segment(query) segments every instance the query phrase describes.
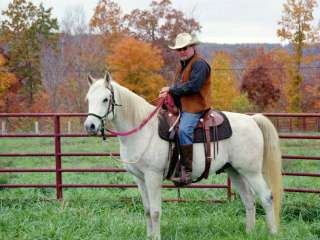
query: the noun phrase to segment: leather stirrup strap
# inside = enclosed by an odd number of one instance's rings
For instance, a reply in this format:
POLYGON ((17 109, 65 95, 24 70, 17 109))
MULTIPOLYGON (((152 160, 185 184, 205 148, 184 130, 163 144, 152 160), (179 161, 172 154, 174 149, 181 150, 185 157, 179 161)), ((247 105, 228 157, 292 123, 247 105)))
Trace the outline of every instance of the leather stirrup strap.
POLYGON ((204 142, 205 160, 205 169, 201 176, 194 181, 192 182, 194 183, 198 182, 204 178, 206 178, 207 179, 209 174, 211 163, 213 158, 212 157, 211 146, 210 131, 210 127, 205 125, 204 126, 204 142))
POLYGON ((174 146, 171 146, 174 144, 170 142, 169 145, 169 154, 168 158, 170 162, 168 171, 166 177, 166 179, 170 179, 172 176, 175 170, 177 164, 178 156, 179 153, 178 152, 177 144, 176 142, 174 146))
POLYGON ((206 139, 205 146, 207 150, 206 153, 205 170, 203 174, 203 177, 207 179, 209 174, 211 163, 213 159, 212 155, 211 146, 210 131, 210 127, 206 127, 205 130, 206 139))

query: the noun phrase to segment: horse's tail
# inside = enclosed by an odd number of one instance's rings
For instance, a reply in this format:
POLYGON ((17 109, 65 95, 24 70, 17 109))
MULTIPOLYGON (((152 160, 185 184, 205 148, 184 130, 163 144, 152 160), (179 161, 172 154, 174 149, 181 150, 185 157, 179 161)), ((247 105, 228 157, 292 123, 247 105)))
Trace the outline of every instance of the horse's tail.
POLYGON ((274 126, 270 120, 261 114, 257 114, 252 117, 258 125, 261 130, 263 134, 264 144, 263 169, 262 169, 264 177, 267 183, 271 189, 273 196, 273 205, 276 223, 279 225, 280 221, 281 199, 282 197, 282 172, 281 174, 282 167, 281 160, 282 162, 278 135, 276 130, 274 126))

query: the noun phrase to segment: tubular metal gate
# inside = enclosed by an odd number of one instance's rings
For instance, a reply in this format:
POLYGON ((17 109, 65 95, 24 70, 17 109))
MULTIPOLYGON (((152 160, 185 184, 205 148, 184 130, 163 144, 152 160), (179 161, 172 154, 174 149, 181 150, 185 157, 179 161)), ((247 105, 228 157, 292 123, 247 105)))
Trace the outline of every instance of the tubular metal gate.
MULTIPOLYGON (((55 141, 55 149, 53 153, 0 153, 0 160, 4 157, 55 157, 55 168, 27 168, 0 168, 0 173, 26 173, 30 172, 49 173, 55 173, 55 184, 0 184, 0 188, 56 188, 56 199, 63 199, 63 188, 133 188, 138 187, 134 184, 63 184, 63 173, 68 172, 107 172, 111 173, 122 172, 126 172, 126 169, 114 168, 88 168, 62 168, 62 157, 79 156, 119 156, 119 153, 111 153, 75 152, 63 153, 61 150, 61 138, 66 137, 88 137, 88 135, 83 133, 72 134, 62 133, 61 130, 61 118, 66 117, 83 117, 87 114, 77 113, 74 114, 64 113, 0 113, 0 118, 17 117, 48 117, 53 119, 54 127, 54 132, 49 134, 45 133, 29 134, 24 134, 16 133, 12 134, 4 133, 0 134, 0 138, 19 138, 42 137, 52 137, 55 141)), ((317 128, 319 127, 320 113, 300 114, 276 113, 264 113, 267 117, 288 118, 295 117, 304 119, 309 118, 316 118, 317 128)), ((192 184, 186 188, 221 188, 226 189, 228 199, 231 199, 232 193, 230 178, 228 178, 226 184, 192 184)), ((288 134, 284 135, 280 135, 280 139, 320 139, 320 135, 307 135, 288 134)), ((299 159, 311 161, 320 160, 320 156, 283 155, 282 159, 299 159)), ((288 176, 297 176, 320 177, 320 173, 283 172, 283 175, 288 176)), ((320 189, 311 189, 285 188, 285 192, 297 192, 320 193, 320 189)), ((163 188, 175 188, 174 184, 164 184, 163 188)), ((277 127, 277 120, 275 124, 277 127)), ((291 124, 292 129, 292 121, 291 124)))

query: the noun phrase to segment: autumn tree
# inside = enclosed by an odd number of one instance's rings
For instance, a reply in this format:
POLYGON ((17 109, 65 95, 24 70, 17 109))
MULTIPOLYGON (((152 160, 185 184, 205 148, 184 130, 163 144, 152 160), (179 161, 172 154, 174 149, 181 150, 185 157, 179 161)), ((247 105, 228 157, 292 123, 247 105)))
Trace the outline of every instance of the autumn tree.
POLYGON ((187 17, 185 13, 172 7, 172 3, 170 0, 152 1, 149 6, 149 9, 142 10, 138 9, 132 10, 129 14, 123 15, 121 8, 115 1, 109 0, 100 0, 95 8, 95 12, 90 22, 91 29, 109 36, 113 34, 122 33, 128 34, 145 41, 154 43, 160 40, 171 41, 175 38, 178 33, 183 32, 196 33, 200 31, 201 27, 199 23, 192 17, 187 17))
POLYGON ((149 6, 149 9, 143 10, 135 9, 131 11, 131 13, 124 16, 124 23, 129 32, 140 39, 150 42, 155 42, 161 40, 167 43, 173 41, 178 33, 184 32, 195 33, 199 32, 201 28, 200 24, 192 17, 187 17, 185 13, 177 9, 173 8, 171 0, 162 0, 160 1, 152 1, 149 6))
MULTIPOLYGON (((232 56, 234 63, 234 65, 239 67, 239 68, 246 65, 255 59, 256 59, 259 52, 259 48, 253 48, 245 45, 243 46, 239 45, 241 46, 230 53, 232 56)), ((241 77, 240 75, 239 77, 241 77)))
POLYGON ((250 105, 248 100, 245 95, 241 95, 239 89, 237 85, 238 81, 236 76, 232 68, 232 57, 227 53, 221 51, 215 53, 212 63, 212 88, 213 108, 226 111, 239 111, 241 112, 248 111, 251 106, 250 105))
POLYGON ((12 85, 16 84, 17 80, 14 74, 10 73, 5 67, 5 65, 7 61, 4 55, 0 53, 0 97, 2 97, 12 85))
POLYGON ((95 12, 93 16, 90 21, 90 27, 94 30, 98 31, 102 33, 110 35, 117 32, 121 32, 122 30, 122 11, 120 7, 115 1, 109 0, 100 0, 97 5, 95 9, 95 12))
POLYGON ((301 66, 303 59, 303 49, 307 46, 308 42, 312 42, 315 40, 316 32, 312 30, 317 28, 312 26, 313 16, 313 11, 317 4, 317 0, 288 0, 283 6, 283 14, 282 18, 278 23, 280 27, 277 32, 277 34, 282 40, 286 40, 293 46, 294 52, 295 67, 291 82, 288 89, 289 103, 289 111, 301 111, 301 85, 303 81, 303 76, 301 72, 301 66))
POLYGON ((169 0, 151 1, 148 9, 141 10, 139 9, 134 9, 128 14, 124 16, 124 25, 126 32, 137 38, 151 43, 161 49, 162 55, 165 63, 160 73, 167 79, 171 79, 173 78, 176 66, 177 58, 174 52, 168 49, 168 44, 173 42, 177 35, 182 32, 187 32, 192 34, 196 34, 200 32, 201 28, 200 24, 195 18, 187 16, 187 14, 178 9, 174 8, 172 5, 172 1, 169 0))
POLYGON ((69 8, 66 12, 61 22, 61 32, 58 36, 58 40, 55 48, 50 45, 43 46, 41 53, 41 69, 42 83, 50 99, 49 105, 52 111, 82 112, 86 112, 86 104, 84 100, 86 92, 87 86, 86 76, 90 71, 100 77, 105 71, 105 52, 100 42, 95 34, 88 34, 89 30, 86 23, 84 9, 80 7, 69 8))
POLYGON ((161 74, 167 79, 173 78, 177 59, 173 51, 169 51, 167 45, 174 40, 177 35, 182 32, 196 33, 200 32, 201 28, 200 24, 192 17, 188 17, 186 14, 172 6, 172 2, 169 0, 151 1, 148 9, 134 9, 128 14, 123 15, 121 8, 116 1, 110 0, 100 0, 97 5, 95 12, 90 22, 91 29, 96 32, 103 33, 106 50, 112 50, 112 45, 125 35, 129 35, 141 40, 151 43, 161 49, 162 56, 165 63, 161 70, 161 74))
POLYGON ((64 100, 59 92, 59 88, 64 81, 67 74, 67 68, 68 66, 65 60, 64 52, 65 50, 65 44, 63 40, 63 35, 61 35, 58 41, 57 48, 53 48, 49 45, 45 45, 42 49, 41 54, 41 79, 44 91, 46 91, 50 99, 48 107, 50 110, 50 112, 57 112, 61 103, 64 100))
MULTIPOLYGON (((268 75, 270 79, 271 83, 279 94, 279 98, 275 101, 268 105, 265 111, 288 111, 288 93, 287 89, 292 75, 292 58, 287 50, 283 48, 275 48, 267 51, 262 48, 257 50, 257 54, 255 58, 248 62, 248 68, 254 68, 260 66, 264 66, 267 70, 268 75)), ((246 72, 250 71, 247 68, 246 72)))
POLYGON ((131 37, 122 38, 118 43, 116 43, 113 49, 113 53, 107 57, 107 67, 112 73, 113 78, 120 83, 148 100, 152 100, 156 98, 161 87, 165 84, 164 79, 160 76, 159 72, 163 62, 160 50, 150 44, 131 37))
POLYGON ((272 105, 273 111, 288 112, 290 108, 289 107, 290 96, 288 94, 288 87, 290 86, 292 78, 294 71, 293 64, 293 60, 291 55, 288 50, 281 48, 277 48, 279 49, 274 49, 270 51, 267 55, 267 61, 265 64, 269 69, 269 74, 270 72, 272 82, 277 89, 279 89, 279 100, 272 105))
POLYGON ((0 112, 17 112, 21 110, 24 104, 19 101, 20 99, 16 97, 17 92, 20 88, 21 87, 17 78, 14 73, 10 72, 10 71, 7 65, 8 61, 5 55, 1 50, 0 53, 0 112))
POLYGON ((248 67, 245 74, 243 78, 241 89, 242 91, 247 93, 249 99, 255 103, 255 105, 259 107, 258 111, 263 111, 270 105, 274 102, 278 101, 280 94, 280 90, 272 83, 272 79, 270 73, 268 69, 265 65, 261 64, 256 64, 258 65, 248 67))
MULTIPOLYGON (((320 68, 314 67, 310 67, 312 68, 307 68, 303 69, 304 74, 306 79, 303 84, 302 87, 302 92, 303 96, 302 103, 302 108, 303 112, 320 112, 320 68)), ((316 59, 315 61, 310 64, 310 65, 315 64, 312 66, 317 66, 315 65, 319 63, 316 59)), ((318 55, 320 58, 320 53, 318 55)))
POLYGON ((12 91, 16 86, 18 83, 16 76, 12 73, 9 70, 6 66, 7 60, 4 54, 0 53, 0 107, 1 111, 6 112, 7 112, 8 108, 9 108, 8 104, 10 100, 11 97, 14 97, 12 93, 12 91))
POLYGON ((302 108, 304 111, 305 112, 320 112, 320 85, 318 84, 305 84, 303 87, 302 91, 303 91, 306 97, 303 99, 302 104, 302 108))
POLYGON ((34 5, 31 1, 25 0, 13 0, 8 6, 7 10, 2 12, 4 19, 0 24, 0 34, 7 44, 9 50, 8 53, 10 61, 9 61, 8 65, 13 69, 22 85, 22 90, 21 94, 24 96, 30 107, 34 104, 35 99, 35 95, 41 88, 40 61, 40 55, 41 47, 44 42, 52 40, 54 36, 54 31, 58 29, 57 19, 51 17, 51 8, 47 9, 41 4, 38 6, 34 5))
POLYGON ((119 40, 125 32, 123 25, 123 14, 119 4, 112 0, 100 0, 96 6, 94 14, 91 19, 89 25, 92 32, 101 34, 102 38, 101 40, 105 45, 106 49, 108 50, 112 49, 113 44, 119 40))

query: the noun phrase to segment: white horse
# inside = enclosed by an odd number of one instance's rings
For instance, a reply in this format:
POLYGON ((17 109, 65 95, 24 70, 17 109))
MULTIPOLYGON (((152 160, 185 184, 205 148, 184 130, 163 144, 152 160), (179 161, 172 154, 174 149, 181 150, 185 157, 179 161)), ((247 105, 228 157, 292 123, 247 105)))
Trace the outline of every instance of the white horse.
MULTIPOLYGON (((266 220, 270 233, 275 234, 279 225, 282 186, 281 165, 281 155, 278 135, 272 123, 267 118, 260 114, 250 116, 243 114, 228 112, 224 112, 228 118, 233 131, 232 137, 219 142, 219 151, 210 168, 210 173, 215 173, 228 163, 229 167, 225 170, 231 178, 232 183, 236 186, 246 210, 246 227, 247 233, 254 228, 256 211, 255 202, 255 193, 258 197, 266 213, 266 220)), ((160 230, 161 200, 161 183, 165 172, 168 166, 168 152, 169 144, 158 136, 158 118, 154 117, 139 131, 127 137, 120 137, 120 158, 126 161, 125 168, 134 176, 141 194, 147 223, 147 239, 161 239, 160 230)), ((110 74, 106 73, 105 78, 97 80, 88 76, 90 87, 87 95, 89 114, 84 124, 88 133, 95 134, 102 129, 103 119, 108 119, 117 131, 128 131, 138 126, 141 122, 155 107, 136 94, 112 80, 110 74)), ((205 160, 203 144, 194 144, 193 159, 193 169, 192 174, 195 179, 201 175, 204 170, 205 160)))

